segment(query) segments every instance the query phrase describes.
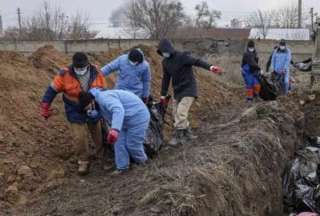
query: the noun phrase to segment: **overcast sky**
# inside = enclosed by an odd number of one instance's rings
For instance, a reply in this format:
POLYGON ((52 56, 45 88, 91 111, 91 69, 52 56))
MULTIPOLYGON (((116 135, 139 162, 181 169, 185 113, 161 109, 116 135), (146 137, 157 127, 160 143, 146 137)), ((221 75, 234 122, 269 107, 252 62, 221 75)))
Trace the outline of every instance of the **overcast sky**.
MULTIPOLYGON (((223 26, 229 23, 230 20, 235 17, 240 18, 246 17, 249 13, 258 9, 267 9, 278 8, 287 4, 297 4, 298 0, 207 0, 210 7, 221 11, 223 15, 222 20, 219 21, 219 26, 223 26)), ((60 6, 67 14, 71 15, 78 12, 87 13, 90 18, 90 22, 95 24, 99 23, 103 24, 107 23, 111 12, 122 4, 128 0, 47 0, 53 5, 60 6)), ((43 0, 0 0, 0 12, 3 18, 4 27, 15 25, 17 24, 17 15, 16 11, 19 6, 22 12, 22 16, 29 16, 41 6, 43 0)), ((303 0, 304 8, 304 13, 308 14, 310 7, 314 7, 316 12, 320 12, 320 0, 303 0)), ((187 13, 192 13, 196 4, 201 2, 203 0, 181 0, 185 8, 187 13)))

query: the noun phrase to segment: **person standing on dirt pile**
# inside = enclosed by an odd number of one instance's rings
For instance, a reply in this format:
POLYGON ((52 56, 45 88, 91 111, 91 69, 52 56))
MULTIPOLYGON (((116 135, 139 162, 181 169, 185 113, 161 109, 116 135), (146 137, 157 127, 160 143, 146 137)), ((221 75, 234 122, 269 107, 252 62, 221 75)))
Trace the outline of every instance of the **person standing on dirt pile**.
POLYGON ((131 91, 142 99, 147 104, 150 93, 151 72, 149 63, 145 59, 142 50, 138 49, 132 49, 129 54, 125 54, 117 58, 102 68, 103 75, 106 76, 110 74, 115 71, 119 71, 119 73, 115 89, 119 89, 131 91))
POLYGON ((114 144, 115 160, 117 169, 116 173, 123 173, 129 169, 130 157, 136 164, 143 164, 148 160, 146 153, 145 153, 143 144, 146 131, 149 125, 150 118, 150 114, 144 103, 136 95, 131 92, 122 90, 106 90, 94 88, 89 91, 89 93, 81 93, 80 98, 80 103, 83 110, 92 112, 92 108, 90 104, 95 101, 98 105, 102 116, 106 121, 111 122, 111 128, 106 135, 107 141, 110 144, 114 144))
POLYGON ((290 86, 290 65, 292 57, 291 55, 291 51, 286 45, 286 41, 282 39, 279 44, 279 48, 274 51, 272 57, 271 65, 273 69, 273 75, 275 80, 280 81, 282 89, 284 95, 288 95, 290 86))
POLYGON ((252 103, 254 98, 255 98, 259 97, 260 89, 261 91, 261 86, 259 81, 258 76, 261 70, 261 69, 258 64, 259 60, 255 47, 255 45, 254 41, 250 40, 247 45, 247 48, 243 55, 241 67, 242 71, 242 75, 244 79, 246 87, 246 98, 248 103, 252 103))
POLYGON ((214 66, 192 56, 188 53, 175 50, 171 43, 168 39, 162 39, 159 44, 158 49, 158 54, 164 57, 162 63, 163 69, 163 73, 161 95, 160 102, 164 105, 168 104, 166 98, 171 79, 174 93, 173 107, 174 125, 174 131, 173 136, 169 143, 169 144, 174 146, 183 143, 184 141, 196 138, 192 133, 189 126, 188 113, 191 106, 197 96, 197 86, 192 67, 195 66, 203 68, 219 75, 222 71, 221 67, 214 66))
POLYGON ((104 77, 97 67, 89 63, 88 58, 84 53, 74 53, 72 65, 67 68, 61 70, 58 75, 56 75, 51 84, 47 89, 42 99, 41 105, 40 107, 42 116, 47 120, 52 114, 50 107, 51 104, 58 93, 62 92, 64 104, 67 120, 71 123, 70 126, 77 146, 78 162, 79 165, 78 170, 79 175, 84 175, 88 173, 89 169, 89 158, 90 154, 89 150, 90 134, 98 150, 101 150, 102 144, 101 126, 99 122, 99 118, 91 118, 86 115, 86 113, 82 113, 79 104, 79 96, 81 92, 87 92, 90 88, 99 87, 103 88, 106 85, 104 77))

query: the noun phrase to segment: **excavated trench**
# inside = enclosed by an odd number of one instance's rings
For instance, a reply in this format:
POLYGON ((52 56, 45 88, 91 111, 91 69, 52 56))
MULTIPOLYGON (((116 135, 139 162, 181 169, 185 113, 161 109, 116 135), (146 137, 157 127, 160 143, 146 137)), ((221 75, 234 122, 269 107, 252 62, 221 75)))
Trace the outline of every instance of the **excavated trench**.
POLYGON ((283 171, 288 162, 294 157, 295 150, 302 145, 304 130, 304 116, 297 104, 291 99, 284 98, 277 101, 260 103, 250 109, 242 108, 228 107, 229 112, 225 112, 226 107, 215 114, 211 119, 207 119, 197 131, 200 137, 197 141, 175 149, 164 149, 158 157, 145 168, 136 168, 124 176, 113 176, 97 168, 87 177, 83 179, 73 175, 57 187, 47 190, 45 194, 33 198, 32 202, 17 211, 17 215, 143 215, 218 215, 222 216, 231 215, 282 215, 283 211, 282 196, 282 179, 283 171))
MULTIPOLYGON (((104 215, 133 216, 180 215, 255 216, 282 215, 284 207, 282 201, 282 177, 285 166, 295 155, 295 151, 303 145, 304 135, 315 136, 320 134, 318 110, 320 111, 320 103, 316 100, 307 104, 301 108, 296 95, 271 102, 260 102, 255 106, 247 109, 239 97, 240 93, 224 84, 201 74, 198 77, 201 96, 195 104, 191 117, 199 139, 176 148, 163 148, 159 155, 145 167, 135 167, 123 176, 113 176, 110 171, 103 170, 96 161, 93 165, 90 175, 82 178, 75 173, 76 161, 73 156, 72 137, 64 132, 68 131, 62 112, 51 121, 44 124, 33 110, 37 110, 38 102, 55 69, 68 62, 67 58, 58 53, 52 58, 53 50, 39 55, 45 64, 30 66, 30 61, 21 56, 2 55, 1 59, 11 59, 4 64, 0 65, 1 73, 0 97, 5 106, 0 107, 0 181, 0 215, 47 215, 54 216, 93 215, 97 216, 104 215), (50 65, 50 62, 60 62, 62 65, 50 65), (21 76, 27 70, 28 76, 21 76)), ((160 89, 160 60, 153 49, 146 52, 155 68, 153 84, 155 93, 160 89)), ((60 105, 54 108, 62 110, 60 105)), ((102 57, 101 63, 107 59, 102 57)), ((31 58, 33 65, 36 60, 31 58)))

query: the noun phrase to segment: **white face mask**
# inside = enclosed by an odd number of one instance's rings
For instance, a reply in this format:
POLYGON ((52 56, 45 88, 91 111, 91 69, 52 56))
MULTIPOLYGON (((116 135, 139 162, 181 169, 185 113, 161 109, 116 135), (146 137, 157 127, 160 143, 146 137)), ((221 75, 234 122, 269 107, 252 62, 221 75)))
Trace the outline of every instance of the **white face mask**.
POLYGON ((74 68, 74 70, 77 75, 81 76, 85 75, 88 70, 88 69, 87 65, 86 67, 80 68, 74 68))
POLYGON ((170 57, 170 53, 167 52, 163 52, 162 54, 164 58, 169 58, 170 57))
POLYGON ((254 52, 255 49, 253 48, 248 48, 249 52, 254 52))
POLYGON ((138 65, 138 62, 133 62, 129 60, 129 63, 133 66, 134 66, 138 65))
POLYGON ((284 46, 280 46, 280 50, 285 50, 286 47, 284 46))

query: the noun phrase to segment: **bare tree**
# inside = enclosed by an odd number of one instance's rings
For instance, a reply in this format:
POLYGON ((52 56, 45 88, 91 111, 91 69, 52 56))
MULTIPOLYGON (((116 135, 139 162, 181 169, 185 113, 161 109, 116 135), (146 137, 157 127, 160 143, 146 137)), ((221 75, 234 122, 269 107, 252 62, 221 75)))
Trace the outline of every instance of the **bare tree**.
POLYGON ((14 27, 9 27, 6 29, 5 30, 2 37, 0 38, 3 40, 16 40, 18 39, 20 34, 19 29, 20 28, 14 27))
POLYGON ((63 39, 67 31, 68 27, 68 17, 64 11, 58 7, 52 8, 46 0, 43 5, 35 15, 29 18, 27 18, 23 25, 26 29, 27 32, 25 33, 24 37, 27 37, 27 39, 38 40, 50 40, 63 39))
POLYGON ((264 40, 266 38, 270 27, 271 27, 273 14, 268 11, 264 11, 258 10, 250 15, 247 19, 246 22, 248 27, 255 27, 259 29, 259 32, 262 36, 264 40))
POLYGON ((196 26, 200 28, 210 28, 215 26, 216 24, 216 20, 221 18, 221 12, 216 10, 211 10, 208 5, 206 1, 204 1, 199 4, 195 6, 196 14, 196 18, 195 23, 196 21, 196 26))
POLYGON ((167 36, 169 32, 177 28, 183 23, 185 16, 182 5, 180 1, 170 0, 133 0, 128 3, 127 8, 127 16, 129 24, 132 29, 142 29, 148 33, 149 37, 155 39, 159 39, 167 36))
POLYGON ((233 18, 230 22, 230 27, 233 28, 241 28, 241 21, 239 19, 235 18, 233 18))
MULTIPOLYGON (((277 10, 273 10, 272 12, 274 15, 273 22, 273 26, 283 28, 298 28, 299 18, 298 6, 290 6, 290 5, 277 10)), ((305 22, 309 19, 308 18, 307 16, 302 16, 302 21, 305 22)))
POLYGON ((46 0, 39 10, 32 17, 28 17, 24 20, 22 24, 21 37, 15 37, 15 27, 7 30, 4 37, 12 39, 31 40, 51 40, 74 39, 86 39, 94 37, 96 33, 89 30, 89 21, 88 17, 78 14, 70 19, 67 15, 61 8, 57 7, 52 7, 46 0))
POLYGON ((128 22, 127 17, 127 11, 126 9, 123 5, 121 6, 112 12, 110 17, 109 20, 111 23, 113 27, 119 27, 127 25, 128 22))
MULTIPOLYGON (((276 10, 267 11, 263 11, 259 10, 251 14, 247 19, 247 25, 251 27, 256 27, 260 29, 262 35, 265 36, 267 32, 270 27, 279 28, 297 28, 298 26, 298 7, 296 6, 288 5, 284 7, 276 10)), ((305 22, 308 20, 308 16, 302 16, 303 22, 305 22)))
POLYGON ((71 18, 68 29, 67 34, 67 39, 71 39, 75 40, 82 39, 87 39, 94 38, 97 34, 99 32, 94 32, 89 30, 89 18, 78 13, 76 16, 72 17, 71 18))

